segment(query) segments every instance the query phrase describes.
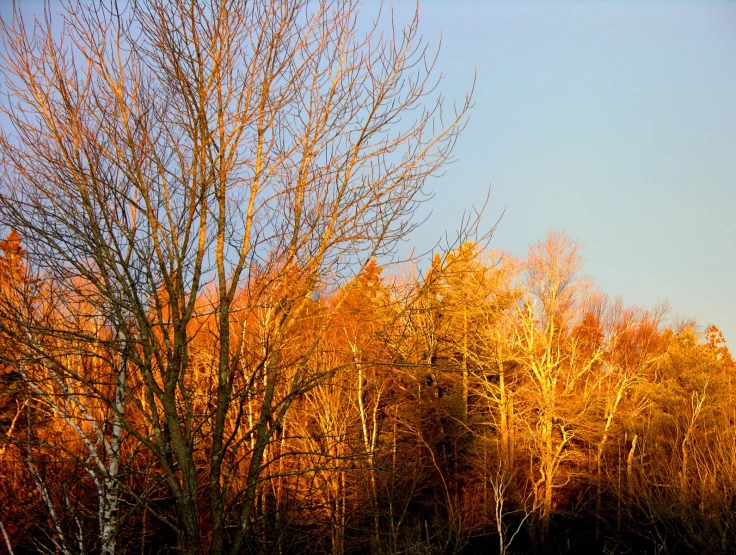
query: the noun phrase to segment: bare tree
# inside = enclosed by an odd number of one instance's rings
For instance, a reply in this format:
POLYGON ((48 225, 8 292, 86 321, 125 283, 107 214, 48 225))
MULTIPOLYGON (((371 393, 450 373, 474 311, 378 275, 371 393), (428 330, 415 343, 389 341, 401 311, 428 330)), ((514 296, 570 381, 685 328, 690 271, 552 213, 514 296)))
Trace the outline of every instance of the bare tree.
MULTIPOLYGON (((0 333, 6 340, 13 337, 22 339, 23 348, 20 353, 11 344, 4 344, 0 350, 0 362, 10 367, 26 386, 22 404, 17 400, 18 408, 6 437, 17 444, 27 467, 52 519, 56 524, 57 548, 70 553, 56 516, 57 512, 34 458, 45 446, 68 457, 70 463, 84 469, 91 480, 97 499, 98 542, 102 553, 114 553, 117 539, 120 486, 121 449, 124 439, 123 419, 125 412, 127 377, 127 355, 124 350, 106 348, 108 344, 115 343, 114 331, 95 314, 93 305, 77 296, 73 301, 59 296, 51 283, 42 283, 28 272, 25 263, 25 251, 16 232, 11 232, 6 240, 0 242, 0 315, 0 333), (44 427, 53 429, 63 440, 53 445, 30 430, 30 417, 26 418, 29 429, 26 439, 12 437, 20 415, 31 413, 31 405, 34 413, 41 411, 47 414, 44 427), (81 345, 71 337, 78 333, 96 340, 92 346, 87 340, 81 345), (97 402, 101 393, 112 405, 97 402), (56 331, 56 338, 47 332, 52 329, 56 331), (67 442, 80 448, 68 447, 67 442)), ((88 300, 95 295, 90 289, 88 300)), ((78 538, 77 545, 85 543, 78 538)))
POLYGON ((534 507, 538 513, 542 543, 547 541, 552 514, 554 491, 571 480, 570 475, 564 472, 564 464, 574 456, 573 439, 585 431, 585 413, 593 403, 590 393, 585 387, 585 377, 600 359, 603 351, 597 341, 590 341, 588 328, 596 329, 595 318, 585 310, 586 297, 589 292, 587 283, 578 273, 581 262, 576 244, 562 233, 549 233, 546 238, 530 247, 526 263, 525 274, 515 316, 515 357, 525 373, 526 428, 530 455, 530 479, 533 483, 534 507))
MULTIPOLYGON (((127 432, 154 453, 174 501, 179 548, 184 554, 201 552, 200 505, 205 503, 212 522, 211 553, 238 552, 246 543, 266 450, 296 395, 320 380, 307 363, 319 347, 320 332, 303 349, 287 349, 289 336, 307 316, 313 291, 331 288, 356 272, 373 256, 387 254, 413 227, 411 216, 423 197, 425 181, 447 162, 468 106, 468 99, 446 119, 440 99, 433 99, 432 60, 418 34, 418 16, 402 29, 376 21, 367 32, 362 31, 356 1, 134 0, 119 2, 70 0, 46 5, 43 19, 26 21, 17 5, 11 20, 2 22, 2 68, 7 94, 0 109, 9 122, 1 137, 0 218, 26 239, 30 259, 43 279, 56 283, 70 303, 86 298, 92 312, 116 332, 105 345, 126 358, 129 378, 141 386, 141 394, 122 383, 128 403, 123 411, 114 393, 61 364, 62 379, 81 380, 127 432), (211 401, 205 415, 193 410, 192 341, 205 315, 216 320, 211 401), (248 336, 236 325, 235 314, 260 308, 272 310, 260 361, 245 356, 248 336), (245 479, 235 476, 247 461, 245 479), (197 440, 206 429, 208 442, 197 440)), ((30 337, 68 335, 91 350, 99 339, 84 329, 67 330, 23 320, 9 331, 29 358, 40 351, 54 363, 58 356, 30 337)))
POLYGON ((513 478, 505 468, 502 460, 494 470, 490 471, 488 477, 492 489, 494 506, 493 509, 499 544, 499 555, 508 555, 511 545, 530 515, 527 505, 528 498, 532 495, 531 493, 519 503, 520 507, 517 511, 513 511, 504 506, 508 503, 509 492, 513 478), (519 512, 524 515, 517 522, 513 532, 508 521, 513 512, 519 512))

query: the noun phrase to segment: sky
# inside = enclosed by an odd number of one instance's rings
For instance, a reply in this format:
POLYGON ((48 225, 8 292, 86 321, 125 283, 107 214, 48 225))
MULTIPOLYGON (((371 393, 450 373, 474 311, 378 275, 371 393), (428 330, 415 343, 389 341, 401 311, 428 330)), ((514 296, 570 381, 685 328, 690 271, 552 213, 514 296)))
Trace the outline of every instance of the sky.
MULTIPOLYGON (((453 237, 465 212, 482 205, 492 186, 483 226, 490 228, 503 213, 489 247, 521 255, 549 230, 564 230, 582 244, 586 271, 606 294, 646 308, 668 300, 674 316, 693 317, 703 326, 714 322, 736 346, 736 68, 736 2, 621 1, 615 2, 514 2, 426 0, 420 4, 421 32, 431 46, 442 42, 437 68, 444 75, 439 90, 451 100, 461 101, 475 78, 474 107, 446 174, 427 183, 436 197, 422 209, 429 220, 409 239, 418 252, 429 249, 446 234, 453 237)), ((415 11, 412 0, 393 0, 396 22, 406 21, 415 11)), ((377 5, 376 0, 364 0, 362 7, 369 18, 377 5)), ((24 9, 39 9, 38 0, 25 0, 24 9)), ((0 0, 0 14, 6 15, 11 1, 0 0)))
MULTIPOLYGON (((503 214, 489 246, 519 255, 549 230, 564 230, 582 245, 586 272, 608 296, 622 296, 625 302, 647 308, 668 300, 673 317, 693 317, 702 327, 714 322, 732 345, 736 345, 736 28, 736 2, 512 2, 427 0, 420 3, 420 19, 424 38, 432 45, 443 39, 438 68, 443 74, 442 93, 460 101, 475 79, 474 105, 467 128, 455 148, 456 161, 443 176, 427 184, 435 193, 428 222, 410 239, 417 249, 429 248, 446 232, 452 235, 465 211, 484 202, 490 183, 491 195, 484 222, 487 229, 503 214)), ((407 19, 414 9, 414 2, 397 0, 397 22, 407 19)))

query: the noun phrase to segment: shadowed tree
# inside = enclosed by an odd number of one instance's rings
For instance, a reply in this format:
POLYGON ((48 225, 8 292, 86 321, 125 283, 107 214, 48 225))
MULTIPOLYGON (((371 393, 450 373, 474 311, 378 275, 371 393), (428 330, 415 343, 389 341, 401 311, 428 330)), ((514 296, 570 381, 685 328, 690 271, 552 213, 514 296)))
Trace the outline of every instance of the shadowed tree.
POLYGON ((174 526, 182 553, 239 552, 248 540, 265 453, 293 400, 320 380, 309 363, 331 318, 300 349, 288 349, 289 338, 308 314, 314 290, 333 290, 375 256, 387 254, 413 228, 412 216, 422 196, 426 178, 438 172, 449 157, 468 103, 448 115, 433 95, 432 61, 418 35, 418 19, 381 35, 378 23, 364 33, 358 23, 357 1, 136 0, 119 2, 71 0, 47 5, 43 19, 25 22, 19 8, 2 24, 5 128, 0 138, 0 218, 26 238, 30 262, 43 280, 53 281, 67 306, 85 302, 90 316, 111 330, 104 340, 84 326, 38 326, 28 317, 3 330, 20 348, 15 363, 42 354, 61 380, 74 380, 156 459, 175 507, 174 526), (81 352, 92 357, 101 340, 111 356, 124 357, 131 379, 141 388, 134 394, 124 382, 125 408, 114 391, 79 373, 38 337, 73 340, 81 352), (215 319, 212 365, 214 385, 206 412, 195 410, 192 341, 203 314, 215 319), (259 358, 247 357, 246 336, 235 323, 236 312, 270 311, 259 358), (212 526, 209 536, 202 535, 203 510, 212 526), (198 441, 206 428, 208 441, 198 441))

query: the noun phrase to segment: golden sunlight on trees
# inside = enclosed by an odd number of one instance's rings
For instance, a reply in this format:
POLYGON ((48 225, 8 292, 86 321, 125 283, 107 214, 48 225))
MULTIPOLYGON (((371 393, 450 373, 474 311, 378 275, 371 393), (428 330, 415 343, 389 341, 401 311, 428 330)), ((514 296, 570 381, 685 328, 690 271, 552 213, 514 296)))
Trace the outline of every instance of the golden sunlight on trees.
POLYGON ((489 249, 472 224, 459 230, 457 242, 429 259, 396 264, 396 247, 418 225, 413 217, 428 179, 443 170, 465 121, 469 98, 450 111, 434 93, 433 58, 420 37, 418 17, 400 27, 387 14, 366 30, 355 1, 135 0, 120 2, 73 0, 47 6, 44 19, 29 21, 18 8, 2 26, 3 128, 0 138, 0 549, 12 553, 117 554, 344 553, 606 552, 729 553, 736 540, 736 366, 719 329, 669 325, 665 306, 649 310, 610 300, 583 274, 580 246, 563 233, 551 232, 520 258, 489 249))
MULTIPOLYGON (((564 235, 551 234, 520 260, 467 243, 437 259, 424 277, 416 273, 401 281, 391 281, 373 259, 334 292, 305 296, 302 317, 288 325, 278 319, 289 276, 250 284, 237 294, 231 310, 232 404, 222 431, 229 443, 222 467, 223 509, 229 524, 242 516, 244 501, 249 500, 248 531, 240 551, 321 552, 473 551, 477 545, 503 553, 528 549, 555 551, 570 529, 583 530, 575 542, 636 548, 728 553, 736 528, 731 509, 736 493, 733 360, 718 329, 665 328, 666 309, 645 310, 606 300, 581 278, 578 246, 564 235), (259 304, 249 297, 260 286, 259 304)), ((2 486, 1 530, 8 551, 27 549, 80 553, 92 550, 154 552, 181 542, 177 501, 171 483, 184 479, 174 452, 166 459, 156 449, 159 434, 171 441, 162 393, 146 389, 146 372, 160 376, 157 366, 146 370, 142 340, 119 351, 120 339, 98 311, 104 304, 91 286, 64 287, 41 269, 32 274, 24 240, 13 231, 0 243, 2 388, 0 395, 2 486)), ((221 334, 209 287, 202 290, 187 328, 187 366, 178 379, 174 408, 195 475, 198 550, 210 553, 216 530, 210 496, 221 334)), ((223 541, 227 547, 236 535, 227 523, 223 541)), ((156 330, 156 339, 166 345, 165 330, 156 330)))
POLYGON ((530 415, 530 425, 523 431, 531 448, 529 466, 533 484, 534 508, 539 511, 540 532, 543 543, 547 541, 552 510, 554 490, 567 484, 573 479, 574 463, 577 456, 574 440, 586 433, 585 413, 589 410, 590 399, 586 392, 587 378, 602 355, 596 318, 590 311, 590 292, 584 279, 578 275, 580 263, 576 245, 562 234, 550 233, 544 240, 530 247, 521 283, 521 296, 516 308, 514 327, 515 358, 525 374, 527 384, 523 393, 524 411, 530 415))

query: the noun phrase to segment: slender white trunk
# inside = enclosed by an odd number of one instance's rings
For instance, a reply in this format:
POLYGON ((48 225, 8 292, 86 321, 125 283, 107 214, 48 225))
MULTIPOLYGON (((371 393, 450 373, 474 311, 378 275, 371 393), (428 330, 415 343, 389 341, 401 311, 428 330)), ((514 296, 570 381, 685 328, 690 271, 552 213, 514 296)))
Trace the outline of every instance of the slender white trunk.
POLYGON ((116 378, 113 423, 110 440, 107 446, 107 472, 103 482, 104 490, 100 496, 100 508, 101 520, 100 524, 101 550, 102 555, 115 555, 118 526, 118 510, 120 487, 119 481, 120 459, 120 453, 123 436, 123 421, 125 406, 125 396, 127 377, 127 361, 122 356, 116 378))
POLYGON ((10 539, 2 522, 1 520, 0 523, 0 532, 2 533, 9 555, 14 555, 14 553, 10 539))
POLYGON ((364 446, 368 459, 370 483, 370 493, 373 516, 373 535, 374 549, 378 551, 380 543, 380 527, 377 502, 377 486, 375 474, 375 462, 374 457, 378 428, 378 409, 380 402, 380 391, 377 397, 374 405, 371 417, 371 430, 369 430, 368 415, 364 400, 364 380, 362 366, 357 354, 357 350, 353 345, 353 351, 354 361, 358 371, 358 403, 362 428, 364 446))

